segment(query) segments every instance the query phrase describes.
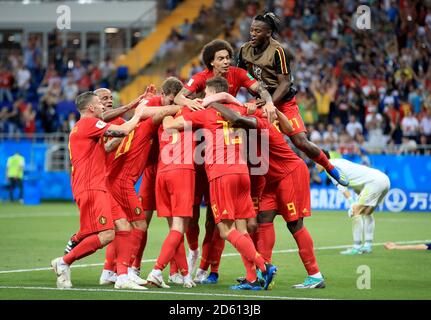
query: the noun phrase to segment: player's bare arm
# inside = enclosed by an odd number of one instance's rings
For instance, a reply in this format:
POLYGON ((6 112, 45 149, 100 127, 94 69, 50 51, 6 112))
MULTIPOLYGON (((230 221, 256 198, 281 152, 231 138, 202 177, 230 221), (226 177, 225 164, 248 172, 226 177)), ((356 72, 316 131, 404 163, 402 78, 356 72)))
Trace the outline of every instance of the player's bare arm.
POLYGON ((204 109, 204 108, 198 101, 194 100, 192 100, 194 93, 185 88, 182 88, 180 92, 175 96, 174 101, 175 104, 187 106, 189 108, 194 111, 204 109))
POLYGON ((220 92, 215 94, 205 97, 202 102, 202 106, 206 107, 214 102, 220 102, 231 103, 239 105, 243 104, 236 98, 230 94, 226 92, 220 92))
POLYGON ((225 119, 231 123, 233 127, 237 127, 249 129, 257 128, 257 122, 256 118, 252 117, 250 117, 242 116, 231 109, 226 107, 223 105, 219 103, 215 102, 210 105, 219 112, 220 112, 224 119, 225 119))
POLYGON ((250 89, 258 94, 265 102, 265 103, 262 107, 262 108, 267 116, 269 122, 272 123, 277 117, 276 112, 276 108, 273 103, 271 95, 266 89, 257 82, 251 86, 250 89))
POLYGON ((176 118, 171 117, 173 116, 168 116, 163 119, 163 126, 164 130, 184 130, 187 126, 188 128, 187 123, 184 119, 183 116, 180 116, 176 118))
POLYGON ((291 78, 290 74, 277 74, 277 79, 279 84, 272 96, 272 100, 274 105, 277 105, 289 91, 291 84, 291 78))
POLYGON ((280 128, 280 129, 284 134, 288 134, 293 131, 293 129, 290 122, 286 116, 281 112, 277 109, 276 108, 277 117, 279 122, 280 128))
POLYGON ((172 105, 174 106, 168 106, 161 108, 157 108, 160 110, 156 114, 152 116, 153 124, 157 126, 160 125, 165 117, 174 115, 179 111, 180 107, 181 106, 172 105))
POLYGON ((124 123, 121 125, 110 125, 110 127, 106 130, 104 134, 105 136, 116 137, 123 137, 129 134, 136 126, 139 122, 143 112, 143 106, 138 106, 133 117, 128 121, 124 123))
POLYGON ((116 149, 120 144, 123 138, 117 137, 119 138, 113 138, 106 142, 104 146, 105 148, 105 152, 109 153, 110 152, 116 149))
POLYGON ((142 119, 146 119, 154 116, 160 112, 166 110, 167 114, 174 114, 182 107, 178 105, 167 105, 169 106, 152 107, 148 107, 144 108, 141 118, 142 119))
POLYGON ((125 113, 137 107, 144 98, 145 93, 128 104, 124 106, 110 110, 106 111, 102 114, 102 120, 105 121, 110 121, 116 118, 121 116, 125 113))

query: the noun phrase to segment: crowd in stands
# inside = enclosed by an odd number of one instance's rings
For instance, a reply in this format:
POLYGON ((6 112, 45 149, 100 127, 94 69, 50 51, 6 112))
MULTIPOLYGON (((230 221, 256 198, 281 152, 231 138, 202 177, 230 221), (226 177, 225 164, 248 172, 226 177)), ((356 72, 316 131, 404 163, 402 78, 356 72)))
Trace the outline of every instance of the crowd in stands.
POLYGON ((294 58, 291 65, 298 92, 296 98, 304 121, 308 127, 309 139, 323 147, 337 150, 342 154, 361 151, 409 154, 430 154, 431 134, 431 69, 430 65, 431 43, 431 3, 426 6, 424 1, 408 0, 374 2, 370 4, 371 12, 371 30, 359 30, 356 26, 357 1, 350 0, 338 1, 318 1, 272 0, 266 2, 265 8, 259 7, 259 2, 250 0, 244 12, 245 17, 239 23, 241 38, 226 37, 237 50, 249 37, 249 29, 254 16, 261 11, 272 11, 281 19, 282 29, 278 39, 294 58))
POLYGON ((91 61, 85 57, 78 56, 73 60, 68 59, 63 48, 57 46, 58 42, 54 35, 51 43, 49 64, 45 69, 42 65, 42 52, 39 37, 30 37, 27 45, 21 50, 17 49, 11 50, 8 54, 1 57, 0 66, 0 132, 12 135, 22 132, 29 136, 38 133, 69 132, 77 116, 74 100, 78 93, 95 89, 102 86, 116 88, 121 78, 117 74, 117 69, 109 56, 99 63, 91 61))
MULTIPOLYGON (((239 37, 232 34, 234 18, 228 15, 218 15, 225 32, 225 37, 237 51, 249 37, 249 29, 254 15, 264 11, 273 11, 279 16, 283 27, 278 39, 293 56, 291 66, 298 92, 296 97, 303 119, 307 126, 310 140, 322 146, 337 150, 343 154, 356 150, 409 154, 429 154, 431 150, 424 147, 431 144, 431 69, 430 65, 431 37, 431 7, 427 7, 423 1, 407 0, 372 2, 371 9, 371 30, 358 30, 355 18, 358 2, 353 0, 335 1, 321 1, 269 0, 263 8, 259 6, 260 1, 243 1, 244 12, 239 23, 239 37)), ((45 132, 66 131, 75 120, 77 115, 70 115, 74 98, 80 92, 102 86, 115 88, 118 83, 115 66, 110 58, 98 63, 79 57, 72 62, 65 60, 58 45, 50 47, 50 63, 45 70, 40 65, 42 53, 38 39, 30 39, 29 44, 20 52, 12 52, 5 60, 2 56, 0 68, 0 132, 45 132)), ((170 37, 159 50, 158 59, 169 53, 181 54, 185 43, 195 41, 208 23, 220 9, 229 10, 235 1, 216 1, 214 8, 203 8, 195 22, 186 21, 177 29, 173 29, 170 37)), ((165 75, 179 75, 180 66, 172 65, 167 70, 165 75)), ((202 70, 202 65, 195 65, 189 76, 202 70)), ((240 98, 247 99, 247 93, 240 91, 240 98)))

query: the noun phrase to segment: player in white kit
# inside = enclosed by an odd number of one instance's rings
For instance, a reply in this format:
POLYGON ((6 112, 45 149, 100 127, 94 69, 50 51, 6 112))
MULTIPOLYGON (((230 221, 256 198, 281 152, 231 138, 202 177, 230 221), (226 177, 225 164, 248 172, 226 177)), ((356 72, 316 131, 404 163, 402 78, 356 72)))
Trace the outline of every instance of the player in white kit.
MULTIPOLYGON (((330 162, 344 173, 349 181, 349 186, 345 187, 341 185, 335 180, 329 176, 331 180, 349 201, 350 204, 349 215, 352 219, 352 227, 354 244, 353 248, 342 251, 341 254, 350 255, 354 255, 372 252, 372 243, 374 235, 375 223, 373 213, 375 209, 383 200, 390 188, 390 181, 387 175, 378 170, 362 165, 343 159, 331 159, 328 152, 324 151, 330 162), (347 188, 353 189, 359 196, 356 202, 347 188), (361 241, 364 234, 364 243, 361 241)), ((319 165, 317 166, 320 173, 325 169, 319 165)))

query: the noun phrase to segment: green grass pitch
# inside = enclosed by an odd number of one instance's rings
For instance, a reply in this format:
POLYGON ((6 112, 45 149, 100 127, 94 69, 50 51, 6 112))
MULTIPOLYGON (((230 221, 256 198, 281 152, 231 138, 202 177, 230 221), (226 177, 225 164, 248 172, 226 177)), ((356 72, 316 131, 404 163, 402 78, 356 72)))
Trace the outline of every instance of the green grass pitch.
MULTIPOLYGON (((270 291, 251 292, 230 290, 229 286, 235 283, 235 278, 245 273, 241 260, 232 246, 227 242, 220 268, 220 277, 218 285, 199 285, 191 290, 172 285, 170 290, 152 288, 144 292, 135 292, 116 290, 111 286, 99 286, 98 281, 104 259, 104 250, 100 250, 93 255, 76 262, 72 270, 73 290, 56 290, 54 272, 49 268, 50 260, 61 255, 69 236, 77 230, 79 221, 77 207, 72 203, 46 203, 39 206, 27 206, 8 204, 0 204, 0 300, 36 299, 49 300, 95 299, 100 300, 126 299, 187 300, 209 299, 214 300, 234 299, 257 300, 283 299, 431 299, 431 274, 428 269, 431 264, 431 251, 386 251, 381 244, 387 241, 411 242, 431 239, 431 218, 430 214, 376 212, 375 248, 372 254, 356 256, 343 256, 338 253, 352 243, 351 223, 345 212, 315 211, 312 217, 305 219, 305 223, 313 237, 319 266, 326 279, 327 289, 295 290, 290 287, 303 281, 306 275, 305 270, 296 251, 296 245, 280 216, 276 220, 276 245, 274 249, 273 261, 279 268, 274 289, 270 291), (357 272, 359 266, 367 266, 370 271, 370 289, 358 289, 357 284, 362 274, 357 272)), ((166 221, 155 216, 150 226, 147 247, 144 254, 142 271, 145 278, 152 267, 168 230, 166 221)), ((202 209, 200 242, 203 238, 205 213, 202 209)), ((167 282, 168 269, 163 273, 167 282)))

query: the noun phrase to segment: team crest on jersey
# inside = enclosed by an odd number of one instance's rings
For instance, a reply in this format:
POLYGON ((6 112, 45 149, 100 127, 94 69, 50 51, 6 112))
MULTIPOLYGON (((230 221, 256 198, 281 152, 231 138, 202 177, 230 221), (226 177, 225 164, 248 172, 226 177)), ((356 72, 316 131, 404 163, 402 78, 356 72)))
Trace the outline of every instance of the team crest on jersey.
POLYGON ((108 124, 103 121, 99 120, 96 124, 95 126, 100 129, 102 129, 108 124))
POLYGON ((136 207, 135 210, 134 209, 136 215, 140 215, 142 212, 142 210, 138 207, 136 207))
POLYGON ((100 216, 99 221, 99 222, 101 225, 105 225, 107 222, 107 218, 103 216, 100 216))

